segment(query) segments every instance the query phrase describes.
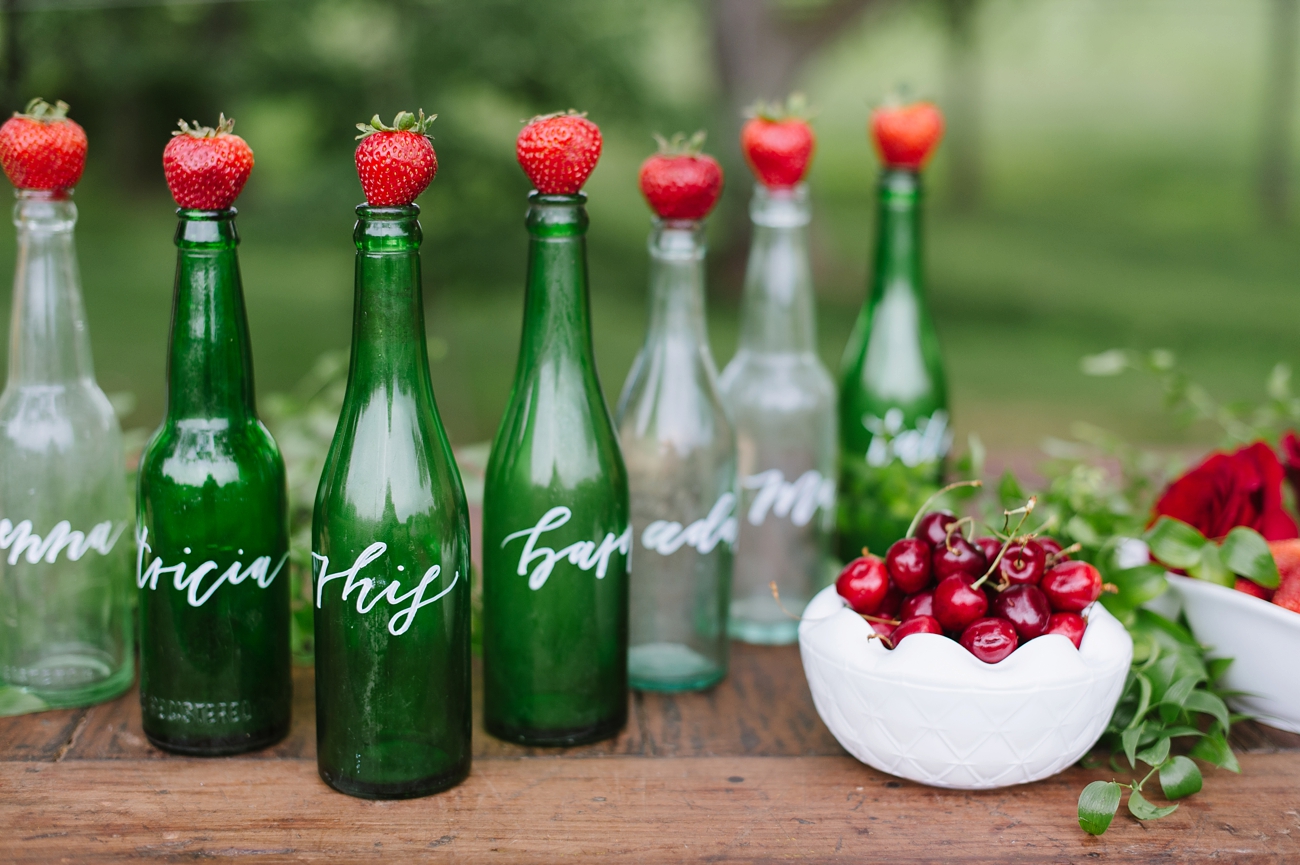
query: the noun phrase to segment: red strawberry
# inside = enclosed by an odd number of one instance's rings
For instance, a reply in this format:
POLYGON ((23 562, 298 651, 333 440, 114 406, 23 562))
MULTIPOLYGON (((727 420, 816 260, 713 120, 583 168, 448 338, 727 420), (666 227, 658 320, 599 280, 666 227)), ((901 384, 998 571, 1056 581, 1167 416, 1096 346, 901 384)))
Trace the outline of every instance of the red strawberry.
POLYGON ((786 107, 759 104, 751 111, 752 115, 741 130, 741 147, 746 160, 760 182, 772 189, 790 188, 799 183, 808 169, 815 146, 815 137, 804 116, 805 104, 801 95, 795 94, 788 99, 786 107))
POLYGON ((31 100, 23 113, 17 112, 0 127, 0 164, 13 185, 21 189, 42 190, 59 190, 73 188, 82 176, 87 150, 87 137, 82 127, 67 117, 68 105, 60 100, 53 107, 40 98, 31 100))
POLYGON ((579 191, 593 170, 601 154, 602 140, 599 128, 583 114, 570 112, 535 117, 527 123, 517 138, 516 152, 519 163, 539 193, 546 195, 573 195, 579 191))
POLYGON ((895 100, 873 110, 870 121, 870 134, 880 157, 885 166, 915 170, 923 168, 943 135, 944 127, 943 115, 933 103, 923 101, 901 106, 895 100))
POLYGON ((1272 598, 1272 603, 1300 613, 1300 539, 1286 540, 1269 542, 1269 546, 1279 572, 1280 581, 1279 586, 1272 598))
POLYGON ((163 164, 166 181, 176 203, 182 208, 204 210, 224 210, 231 206, 242 190, 254 165, 253 151, 241 137, 233 134, 234 120, 225 118, 223 113, 216 128, 202 127, 196 121, 193 126, 182 120, 164 150, 163 164))
POLYGON ((646 159, 639 171, 640 189, 651 207, 661 219, 696 220, 705 218, 716 204, 723 186, 723 173, 719 164, 714 158, 700 152, 706 134, 701 130, 688 140, 679 132, 669 142, 656 134, 660 152, 646 159))
POLYGON ((425 116, 421 109, 418 115, 403 111, 398 113, 391 127, 383 124, 376 114, 368 124, 356 124, 362 134, 356 137, 361 141, 355 152, 355 163, 367 203, 374 207, 396 207, 410 205, 429 185, 437 173, 437 157, 427 130, 438 115, 425 116))

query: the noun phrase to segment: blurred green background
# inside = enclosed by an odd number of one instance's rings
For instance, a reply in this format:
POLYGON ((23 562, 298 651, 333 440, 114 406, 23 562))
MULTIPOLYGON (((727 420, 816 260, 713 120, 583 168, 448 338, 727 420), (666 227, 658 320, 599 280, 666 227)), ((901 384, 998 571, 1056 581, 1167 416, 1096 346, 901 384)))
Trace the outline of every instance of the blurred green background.
MULTIPOLYGON (((482 441, 494 433, 513 372, 522 302, 526 180, 514 161, 513 138, 530 115, 573 107, 588 111, 605 133, 605 154, 588 184, 595 343, 604 388, 613 403, 643 335, 648 212, 636 189, 636 168, 653 147, 650 133, 705 128, 729 175, 723 202, 711 225, 710 328, 720 367, 733 353, 751 183, 734 144, 744 103, 802 88, 816 107, 819 146, 810 177, 816 216, 812 229, 822 354, 833 371, 862 296, 870 251, 875 160, 864 133, 869 108, 899 83, 945 107, 951 130, 927 176, 929 289, 949 367, 958 432, 978 431, 992 452, 1025 450, 1085 419, 1146 442, 1184 445, 1207 433, 1176 428, 1160 410, 1157 390, 1139 378, 1091 379, 1078 373, 1079 356, 1117 346, 1174 349, 1189 372, 1221 397, 1259 397, 1272 364, 1299 360, 1294 332, 1300 320, 1300 233, 1288 217, 1289 183, 1298 155, 1290 129, 1295 99, 1296 0, 444 0, 279 0, 151 5, 3 0, 3 94, 15 109, 33 95, 66 99, 91 138, 87 171, 78 192, 80 257, 98 375, 105 390, 135 395, 126 426, 152 428, 160 416, 174 254, 174 218, 159 161, 178 116, 213 124, 219 110, 233 117, 256 153, 256 169, 239 203, 242 259, 260 395, 291 390, 322 353, 348 345, 352 297, 352 208, 361 198, 351 158, 355 122, 419 107, 435 113, 439 176, 422 198, 427 307, 435 392, 453 444, 482 441)), ((13 243, 0 241, 0 270, 12 268, 13 243)))

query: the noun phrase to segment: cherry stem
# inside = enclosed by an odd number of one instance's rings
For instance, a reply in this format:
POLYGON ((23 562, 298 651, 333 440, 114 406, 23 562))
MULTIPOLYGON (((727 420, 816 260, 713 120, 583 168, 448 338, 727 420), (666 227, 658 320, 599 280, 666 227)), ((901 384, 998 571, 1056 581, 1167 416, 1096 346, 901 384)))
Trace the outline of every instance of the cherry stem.
POLYGON ((955 489, 963 487, 982 487, 982 480, 967 480, 950 484, 938 490, 925 501, 914 517, 904 537, 912 537, 920 520, 938 498, 955 489))
POLYGON ((779 608, 789 617, 797 621, 802 621, 802 616, 796 615, 789 611, 784 605, 779 596, 779 590, 775 581, 770 581, 770 587, 771 593, 779 608))
POLYGON ((876 632, 874 632, 868 635, 868 640, 877 639, 883 642, 886 646, 888 648, 892 650, 894 647, 894 643, 890 638, 876 632))
POLYGON ((1048 557, 1045 570, 1049 570, 1062 560, 1067 556, 1074 553, 1080 552, 1082 548, 1081 543, 1077 542, 1065 548, 1058 553, 1053 554, 1048 557))
POLYGON ((901 620, 879 617, 867 614, 858 613, 859 616, 868 622, 884 624, 895 626, 901 625, 901 620))
POLYGON ((950 524, 946 530, 944 546, 951 552, 951 537, 955 530, 960 536, 967 540, 965 535, 961 530, 963 525, 969 525, 973 535, 974 527, 974 518, 967 516, 959 519, 950 524))
POLYGON ((1036 505, 1036 496, 1030 498, 1026 504, 1020 508, 1004 511, 1004 532, 1009 525, 1010 516, 1017 513, 1022 514, 1015 530, 1009 534, 1007 542, 1003 544, 987 572, 971 585, 974 590, 981 587, 995 571, 1018 532, 1033 510, 1036 505))

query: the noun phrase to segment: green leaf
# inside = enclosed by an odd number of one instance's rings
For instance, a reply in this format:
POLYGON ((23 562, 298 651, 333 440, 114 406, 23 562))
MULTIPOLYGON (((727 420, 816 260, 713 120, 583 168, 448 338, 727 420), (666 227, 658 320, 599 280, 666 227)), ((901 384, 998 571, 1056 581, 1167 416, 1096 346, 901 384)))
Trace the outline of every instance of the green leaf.
POLYGON ((1219 723, 1222 730, 1227 731, 1230 723, 1228 710, 1222 699, 1206 690, 1195 690, 1188 695, 1182 704, 1186 710, 1213 715, 1219 723))
POLYGON ((1003 473, 999 486, 999 495, 1003 508, 1016 508, 1024 504, 1028 497, 1023 488, 1009 468, 1003 473))
POLYGON ((1209 543, 1201 533, 1193 527, 1185 523, 1163 515, 1145 534, 1143 538, 1156 559, 1168 566, 1186 570, 1201 561, 1201 551, 1209 543))
POLYGON ((1112 822, 1121 800, 1121 786, 1115 782, 1095 781, 1086 786, 1080 795, 1078 802, 1078 819, 1080 827, 1086 832, 1095 835, 1103 834, 1112 822))
POLYGON ((1174 805, 1162 808, 1158 808, 1147 801, 1140 792, 1135 790, 1129 795, 1128 807, 1133 816, 1140 820, 1153 820, 1162 818, 1172 813, 1177 809, 1178 805, 1174 805))
POLYGON ((1125 730, 1121 736, 1121 740, 1124 751, 1131 767, 1136 767, 1136 750, 1145 725, 1141 725, 1137 727, 1125 730))
POLYGON ((1201 738, 1190 752, 1190 756, 1234 772, 1240 772, 1240 766, 1225 738, 1221 733, 1214 733, 1201 738))
POLYGON ((1230 666, 1234 660, 1230 658, 1215 658, 1207 661, 1208 678, 1211 683, 1217 682, 1230 666))
POLYGON ((1166 704, 1183 707, 1190 694, 1202 680, 1198 675, 1187 675, 1178 679, 1165 693, 1161 700, 1161 704, 1166 704))
POLYGON ((1218 548, 1211 543, 1201 548, 1199 562, 1187 568, 1188 573, 1198 579, 1232 588, 1235 584, 1235 578, 1233 574, 1223 562, 1218 548))
POLYGON ((1220 557, 1225 565, 1232 573, 1245 577, 1266 588, 1276 589, 1279 584, 1279 575, 1277 567, 1266 540, 1256 531, 1244 526, 1238 526, 1230 531, 1220 547, 1220 557))
POLYGON ((1150 680, 1143 674, 1137 673, 1135 677, 1139 688, 1138 704, 1133 718, 1129 725, 1130 729, 1139 728, 1149 708, 1152 694, 1152 686, 1150 680))
POLYGON ((1177 756, 1159 769, 1159 778, 1162 790, 1166 799, 1173 800, 1185 797, 1198 792, 1202 789, 1203 779, 1198 766, 1189 757, 1177 756))
POLYGON ((1160 729, 1160 735, 1167 736, 1172 738, 1176 737, 1191 736, 1202 737, 1206 733, 1194 727, 1186 726, 1169 726, 1160 729))
POLYGON ((1108 581, 1117 587, 1118 593, 1114 595, 1108 594, 1103 596, 1103 601, 1107 598, 1117 598, 1125 608, 1137 607, 1163 594, 1169 588, 1164 568, 1158 565, 1149 564, 1132 568, 1111 571, 1106 574, 1108 581))
POLYGON ((1141 751, 1136 754, 1137 759, 1153 767, 1161 766, 1168 758, 1170 747, 1170 738, 1162 735, 1155 744, 1141 751))

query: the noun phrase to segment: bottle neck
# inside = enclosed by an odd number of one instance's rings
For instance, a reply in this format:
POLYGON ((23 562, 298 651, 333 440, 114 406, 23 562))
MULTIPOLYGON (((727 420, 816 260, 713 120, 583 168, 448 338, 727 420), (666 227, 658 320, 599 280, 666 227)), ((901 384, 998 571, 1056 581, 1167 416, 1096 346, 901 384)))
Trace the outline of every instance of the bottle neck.
POLYGON ((233 208, 219 211, 179 209, 175 243, 178 249, 168 367, 168 418, 229 418, 239 421, 256 415, 251 352, 237 251, 239 240, 234 219, 237 213, 233 208))
POLYGON ((888 289, 904 288, 920 299, 923 291, 921 213, 922 193, 921 178, 917 172, 905 169, 889 168, 881 173, 878 188, 877 232, 871 292, 873 301, 879 301, 888 289))
POLYGON ((650 309, 647 345, 672 338, 703 344, 707 342, 704 315, 704 265, 706 250, 702 222, 695 220, 656 221, 648 242, 650 257, 650 309))
POLYGON ((519 369, 531 368, 549 355, 562 355, 591 365, 594 361, 591 331, 585 237, 588 225, 584 194, 568 195, 530 194, 526 223, 530 238, 526 286, 525 310, 519 369))
POLYGON ((62 384, 80 380, 93 380, 93 364, 75 252, 74 229, 78 213, 69 191, 56 192, 17 190, 13 217, 17 232, 17 250, 8 367, 8 385, 62 384))
POLYGON ((743 350, 768 353, 806 353, 815 351, 815 313, 807 248, 806 229, 810 216, 807 187, 803 183, 793 189, 772 190, 758 183, 749 209, 754 228, 746 275, 739 346, 743 350))
POLYGON ((424 326, 419 248, 422 240, 418 206, 378 207, 357 206, 358 219, 353 233, 356 245, 355 294, 352 350, 348 386, 348 399, 376 390, 432 395, 424 326))

